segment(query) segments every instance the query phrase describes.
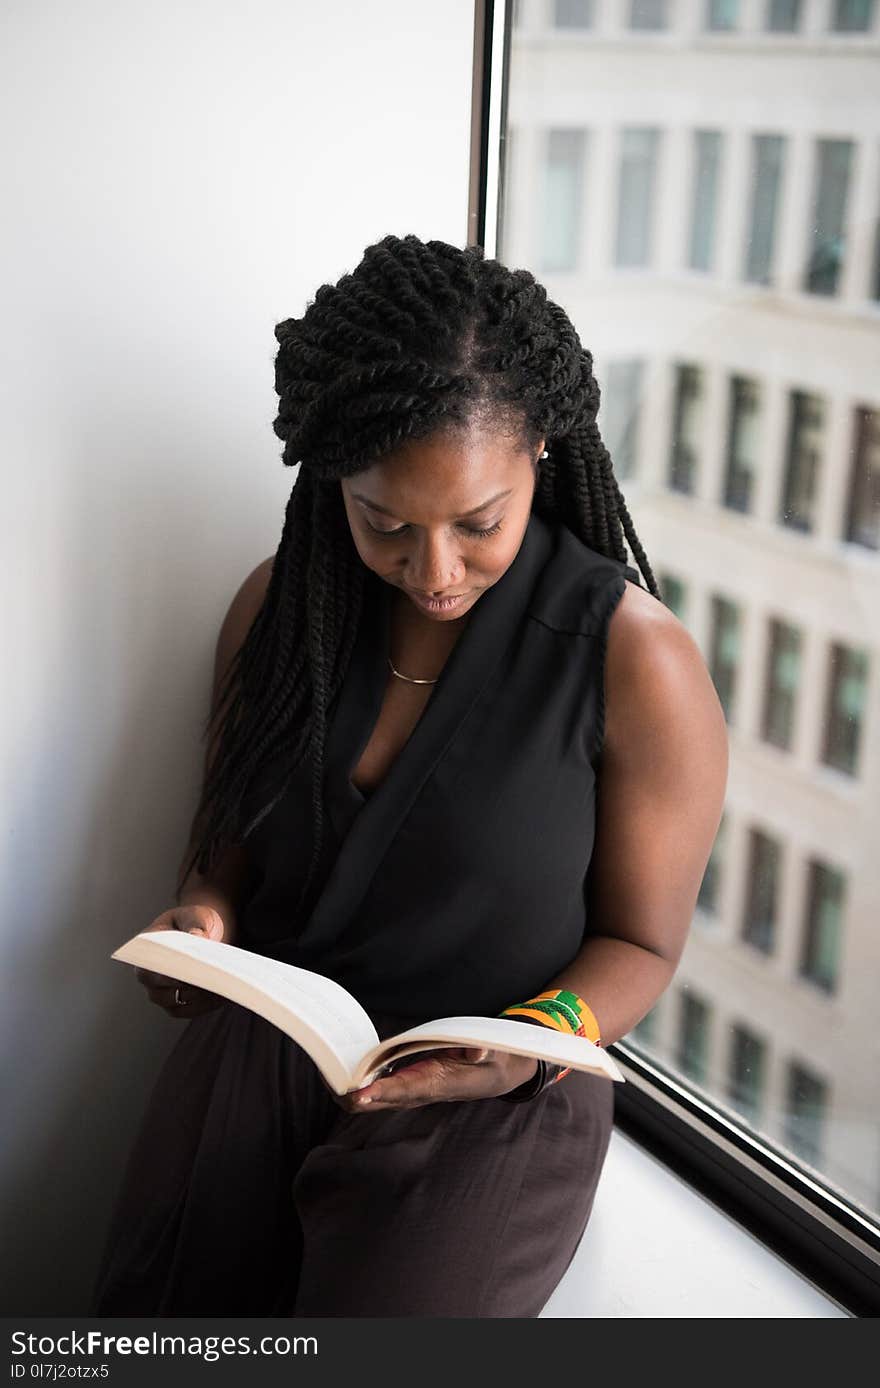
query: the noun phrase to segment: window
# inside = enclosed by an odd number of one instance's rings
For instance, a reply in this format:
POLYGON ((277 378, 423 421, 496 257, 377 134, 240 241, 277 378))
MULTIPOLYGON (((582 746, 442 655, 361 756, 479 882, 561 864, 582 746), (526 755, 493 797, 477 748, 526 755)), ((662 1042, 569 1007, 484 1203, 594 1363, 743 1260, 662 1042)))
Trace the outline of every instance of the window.
POLYGON ((784 137, 777 135, 754 135, 752 142, 752 159, 750 185, 750 208, 743 277, 748 281, 765 285, 770 283, 772 277, 785 147, 784 137))
POLYGON ((670 489, 690 494, 695 491, 703 420, 703 396, 702 373, 696 366, 681 364, 675 370, 675 400, 668 480, 670 489))
POLYGON ((800 964, 800 974, 829 993, 836 991, 840 964, 844 878, 843 872, 816 860, 810 860, 809 867, 806 926, 804 936, 804 946, 800 964))
POLYGON ((808 255, 803 287, 811 293, 832 295, 837 292, 844 255, 844 222, 853 146, 849 140, 821 140, 817 142, 815 188, 812 214, 809 225, 808 255))
POLYGON ((594 20, 595 0, 554 0, 553 23, 556 28, 585 29, 592 27, 594 20))
POLYGON ((731 1032, 728 1086, 728 1096, 732 1105, 752 1124, 756 1123, 761 1113, 766 1077, 766 1043, 747 1027, 736 1023, 731 1032))
POLYGON ((824 403, 819 397, 796 390, 791 392, 789 410, 789 425, 783 488, 779 513, 780 525, 807 532, 813 530, 815 501, 823 446, 825 415, 824 403))
POLYGON ((781 852, 778 840, 761 830, 751 828, 749 835, 748 873, 745 908, 742 925, 742 939, 763 954, 772 954, 775 947, 777 907, 781 861, 781 852))
POLYGON ((805 1161, 815 1166, 821 1164, 825 1114, 827 1106, 827 1086, 824 1080, 812 1072, 802 1063, 793 1060, 788 1066, 785 1139, 790 1149, 805 1161))
POLYGON ((728 812, 724 810, 699 890, 697 904, 701 912, 706 916, 717 916, 719 907, 721 876, 727 832, 728 812))
POLYGON ((768 664, 761 732, 762 738, 784 750, 791 750, 797 693, 800 681, 801 634, 796 627, 772 618, 769 628, 768 664))
POLYGON ((632 1081, 615 1092, 620 1117, 680 1169, 687 1165, 739 1210, 751 1182, 767 1178, 751 1209, 785 1241, 803 1229, 813 1267, 827 1255, 831 1227, 842 1251, 834 1266, 843 1285, 867 1240, 880 1307, 880 1139, 871 997, 880 990, 880 957, 875 950, 877 883, 877 613, 880 609, 880 398, 876 365, 880 332, 880 146, 869 91, 880 90, 879 4, 873 5, 872 30, 833 34, 836 0, 750 0, 737 6, 602 3, 580 17, 548 0, 532 0, 500 73, 508 85, 499 125, 517 127, 516 196, 488 209, 485 238, 489 255, 506 246, 505 263, 540 271, 544 243, 560 247, 549 260, 572 267, 547 285, 590 352, 601 395, 599 428, 631 520, 667 606, 697 639, 729 726, 729 799, 695 893, 693 917, 676 977, 643 1021, 613 1049, 632 1081), (827 1087, 814 1181, 800 1179, 788 1127, 807 1132, 810 1094, 799 1079, 789 1121, 788 1069, 797 1062, 827 1087), (546 213, 547 127, 586 131, 582 158, 559 156, 562 215, 546 213), (773 99, 755 103, 756 60, 773 99), (708 23, 734 23, 735 30, 708 32, 708 23))
POLYGON ((656 1039, 659 1004, 656 1005, 641 1019, 631 1031, 630 1036, 643 1045, 649 1045, 656 1039))
POLYGON ((710 1011, 707 1003, 691 991, 681 990, 680 998, 679 1029, 677 1063, 683 1073, 700 1085, 706 1083, 709 1033, 710 1011))
POLYGON ((822 758, 825 764, 852 775, 856 775, 867 690, 868 658, 865 650, 854 650, 839 643, 832 643, 829 656, 828 695, 828 712, 822 758))
POLYGON ((854 427, 855 443, 849 493, 849 504, 845 532, 847 540, 874 550, 880 549, 880 410, 857 406, 854 412, 854 427))
POLYGON ((736 29, 739 17, 739 0, 707 0, 706 7, 706 28, 712 31, 731 31, 736 29))
POLYGON ((733 602, 716 595, 711 600, 711 646, 708 666, 728 723, 732 721, 739 658, 740 628, 739 610, 733 602))
POLYGON ((643 371, 643 363, 637 360, 611 361, 607 367, 605 389, 597 421, 605 444, 612 459, 616 475, 620 478, 628 478, 636 472, 638 424, 643 371))
POLYGON ((715 238, 721 155, 721 132, 699 130, 694 132, 694 160, 688 264, 690 268, 707 271, 712 268, 715 238))
POLYGON ((662 571, 658 576, 658 582, 661 592, 662 601, 680 621, 685 622, 686 602, 686 592, 684 582, 676 576, 666 571, 662 571))
POLYGON ((667 0, 631 0, 630 7, 630 28, 641 30, 661 30, 667 27, 667 0))
POLYGON ((749 378, 734 376, 730 380, 729 397, 727 443, 723 501, 726 507, 746 513, 750 510, 753 488, 758 465, 758 424, 760 408, 760 389, 757 382, 749 378))
POLYGON ((576 129, 552 129, 546 132, 546 157, 541 229, 542 242, 541 265, 544 271, 570 271, 576 268, 579 257, 586 132, 576 129))
POLYGON ((650 258, 654 191, 660 132, 654 129, 632 128, 621 131, 615 252, 616 265, 623 267, 647 266, 650 258))
POLYGON ((795 32, 800 28, 801 18, 802 0, 769 0, 767 7, 766 28, 773 32, 795 32))
POLYGON ((865 32, 871 29, 873 21, 874 0, 833 0, 832 27, 836 32, 865 32))

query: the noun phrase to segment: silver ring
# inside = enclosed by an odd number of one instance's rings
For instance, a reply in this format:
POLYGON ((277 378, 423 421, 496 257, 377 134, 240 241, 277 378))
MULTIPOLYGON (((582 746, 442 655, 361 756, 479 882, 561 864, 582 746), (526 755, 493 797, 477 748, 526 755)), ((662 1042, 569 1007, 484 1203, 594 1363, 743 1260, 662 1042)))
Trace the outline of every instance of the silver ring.
POLYGON ((174 998, 174 1002, 176 1006, 188 1005, 185 999, 181 998, 180 993, 180 987, 178 984, 175 988, 174 998))

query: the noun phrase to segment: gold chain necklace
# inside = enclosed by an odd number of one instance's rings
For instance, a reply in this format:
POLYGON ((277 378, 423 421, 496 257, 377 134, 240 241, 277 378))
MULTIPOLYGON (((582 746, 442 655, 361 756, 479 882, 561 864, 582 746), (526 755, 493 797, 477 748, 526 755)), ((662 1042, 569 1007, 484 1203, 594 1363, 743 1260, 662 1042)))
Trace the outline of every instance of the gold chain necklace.
POLYGON ((425 685, 434 684, 438 681, 439 676, 434 679, 418 679, 404 675, 394 667, 389 654, 388 659, 388 664, 393 674, 399 678, 412 683, 425 685))

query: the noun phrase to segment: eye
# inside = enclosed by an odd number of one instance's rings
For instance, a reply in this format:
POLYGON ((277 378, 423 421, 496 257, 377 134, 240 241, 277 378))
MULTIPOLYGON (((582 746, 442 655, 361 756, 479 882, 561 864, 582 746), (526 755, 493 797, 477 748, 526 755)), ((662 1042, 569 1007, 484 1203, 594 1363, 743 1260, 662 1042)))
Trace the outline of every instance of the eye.
MULTIPOLYGON (((489 527, 481 528, 474 528, 463 526, 458 527, 467 535, 484 538, 498 533, 502 527, 500 521, 489 527)), ((405 533, 407 526, 405 525, 393 530, 380 530, 367 521, 367 527, 373 534, 386 538, 397 537, 405 533)))

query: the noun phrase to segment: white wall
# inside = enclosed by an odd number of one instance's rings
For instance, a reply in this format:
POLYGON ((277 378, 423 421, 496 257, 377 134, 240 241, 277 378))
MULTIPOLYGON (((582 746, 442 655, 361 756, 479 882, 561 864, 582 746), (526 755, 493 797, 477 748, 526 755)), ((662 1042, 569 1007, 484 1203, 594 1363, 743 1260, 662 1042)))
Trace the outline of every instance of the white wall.
POLYGON ((173 882, 196 797, 214 641, 225 609, 246 572, 276 548, 292 480, 272 431, 274 323, 302 311, 318 286, 355 267, 366 245, 389 232, 466 240, 473 0, 359 0, 316 6, 312 0, 114 0, 7 0, 3 8, 0 131, 7 224, 2 255, 6 307, 0 317, 4 674, 0 688, 0 767, 6 858, 0 880, 4 984, 0 1059, 3 1069, 4 1314, 81 1314, 120 1170, 151 1081, 178 1028, 149 1003, 128 969, 109 960, 109 951, 172 903, 173 882))

